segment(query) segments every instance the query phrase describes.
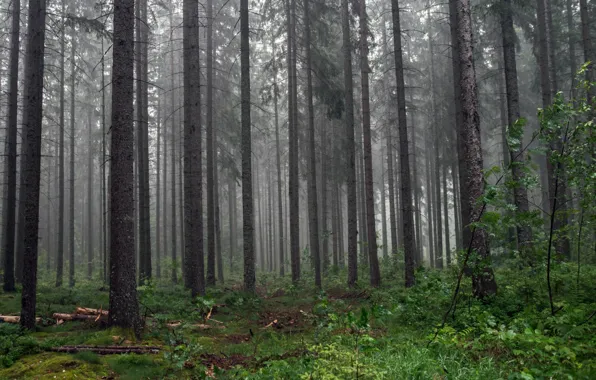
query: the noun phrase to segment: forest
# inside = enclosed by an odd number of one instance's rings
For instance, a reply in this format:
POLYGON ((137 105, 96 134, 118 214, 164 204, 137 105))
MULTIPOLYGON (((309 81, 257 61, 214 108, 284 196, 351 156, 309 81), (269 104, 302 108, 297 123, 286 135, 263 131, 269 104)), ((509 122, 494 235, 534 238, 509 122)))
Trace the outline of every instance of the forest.
POLYGON ((0 282, 0 379, 596 379, 596 97, 595 2, 589 0, 185 0, 0 0, 0 173, 1 179, 0 282))

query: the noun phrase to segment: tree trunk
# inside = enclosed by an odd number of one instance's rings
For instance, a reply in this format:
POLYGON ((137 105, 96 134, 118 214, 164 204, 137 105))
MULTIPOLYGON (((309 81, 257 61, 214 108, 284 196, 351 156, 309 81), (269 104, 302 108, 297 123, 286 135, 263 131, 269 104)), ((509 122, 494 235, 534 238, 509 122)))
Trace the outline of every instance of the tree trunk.
POLYGON ((20 325, 25 328, 32 330, 35 326, 36 293, 37 285, 38 236, 40 182, 43 91, 44 57, 44 48, 46 9, 44 0, 30 0, 28 11, 27 45, 25 54, 24 89, 23 131, 22 137, 20 186, 23 190, 20 198, 23 228, 23 262, 20 325))
POLYGON ((309 237, 310 252, 313 259, 313 267, 315 274, 315 286, 321 289, 321 267, 319 239, 319 227, 317 193, 316 160, 314 114, 312 82, 311 45, 309 5, 309 0, 303 0, 304 16, 305 52, 306 65, 307 87, 308 128, 309 158, 308 193, 309 237))
POLYGON ((396 74, 399 135, 400 169, 401 195, 400 197, 402 213, 405 260, 405 286, 410 287, 414 285, 415 281, 414 275, 415 259, 417 255, 415 248, 415 243, 412 200, 409 150, 404 78, 399 7, 398 0, 392 0, 392 12, 394 43, 395 70, 396 74))
POLYGON ((15 292, 15 275, 14 271, 15 261, 15 234, 16 212, 17 153, 18 113, 18 84, 20 45, 20 0, 13 0, 11 11, 10 63, 9 72, 9 83, 7 129, 6 201, 3 211, 3 229, 4 275, 3 290, 6 292, 15 292))
POLYGON ((251 140, 250 86, 250 57, 249 34, 249 7, 248 0, 240 0, 240 23, 241 45, 241 119, 242 131, 241 136, 242 158, 242 194, 243 216, 243 231, 244 273, 244 285, 245 291, 253 293, 255 290, 255 264, 253 214, 252 178, 251 157, 252 153, 251 140))
MULTIPOLYGON (((582 36, 582 41, 584 57, 584 62, 591 62, 586 73, 586 79, 591 83, 595 81, 594 69, 596 57, 595 57, 591 38, 589 9, 587 0, 580 0, 580 13, 582 36)), ((591 86, 588 92, 588 102, 591 103, 596 94, 596 86, 591 86)))
POLYGON ((288 185, 289 201, 290 254, 291 260, 292 280, 295 284, 300 278, 300 241, 299 198, 300 187, 299 180, 298 132, 297 129, 297 100, 296 55, 296 27, 295 16, 296 0, 286 0, 286 9, 288 24, 288 46, 287 51, 289 96, 288 94, 289 140, 289 181, 288 185))
POLYGON ((70 173, 69 180, 70 184, 69 195, 70 214, 69 217, 69 286, 74 288, 75 282, 75 215, 75 167, 75 97, 76 84, 75 79, 76 74, 75 53, 74 29, 72 35, 70 60, 71 64, 71 88, 70 111, 70 173))
POLYGON ((88 108, 88 147, 87 180, 87 278, 91 279, 93 272, 93 258, 94 242, 93 237, 95 231, 94 228, 94 218, 93 211, 94 207, 93 196, 94 196, 93 191, 94 171, 93 164, 93 144, 92 140, 93 130, 93 108, 88 108))
MULTIPOLYGON (((472 35, 472 29, 469 0, 455 0, 458 18, 457 30, 460 70, 461 75, 460 82, 460 90, 463 116, 462 125, 464 133, 463 148, 464 157, 466 164, 466 174, 465 181, 468 191, 467 198, 463 200, 470 211, 469 220, 475 222, 479 221, 483 210, 481 206, 477 204, 484 191, 484 182, 482 152, 480 136, 480 122, 477 108, 478 104, 475 72, 473 58, 472 35)), ((487 231, 482 228, 475 227, 469 234, 471 241, 466 241, 465 245, 470 247, 478 257, 478 261, 473 267, 474 272, 472 276, 474 295, 480 299, 495 294, 497 287, 492 269, 490 265, 490 256, 487 231)))
POLYGON ((352 59, 351 55, 352 49, 350 37, 350 22, 349 5, 348 0, 342 0, 342 24, 343 58, 345 102, 346 143, 347 163, 347 229, 348 241, 348 284, 350 287, 355 286, 358 278, 357 255, 358 237, 357 219, 356 172, 354 130, 354 102, 352 70, 352 59))
POLYGON ((64 113, 65 103, 65 53, 65 46, 66 42, 65 33, 65 2, 62 0, 62 20, 60 34, 61 34, 60 51, 60 95, 59 126, 60 130, 59 143, 59 176, 58 181, 59 191, 58 232, 56 274, 56 287, 62 286, 63 280, 64 256, 64 237, 65 187, 65 139, 64 135, 65 127, 64 113))
MULTIPOLYGON (((171 226, 172 262, 172 281, 175 285, 178 282, 177 269, 178 264, 177 259, 177 212, 176 195, 177 197, 176 186, 176 132, 178 128, 178 122, 176 118, 177 114, 177 106, 175 94, 175 86, 174 77, 175 73, 174 58, 174 44, 172 40, 171 43, 170 67, 171 71, 170 75, 171 81, 170 85, 171 97, 171 112, 172 116, 171 133, 171 143, 170 147, 171 153, 171 209, 171 226)), ((170 15, 170 28, 173 36, 174 30, 173 19, 170 15)))
POLYGON ((387 227, 386 204, 385 181, 385 174, 384 161, 385 160, 381 159, 381 181, 380 185, 381 201, 382 225, 382 237, 383 255, 384 259, 388 257, 388 250, 387 243, 388 245, 387 227))
POLYGON ((365 181, 366 215, 367 241, 368 255, 370 271, 370 281, 372 287, 379 287, 381 282, 377 248, 376 233, 374 184, 372 164, 372 144, 369 95, 369 73, 371 70, 368 60, 368 37, 369 31, 365 0, 361 0, 359 8, 360 28, 360 58, 361 80, 361 92, 363 125, 363 154, 365 181))
MULTIPOLYGON (((106 131, 105 86, 105 68, 104 55, 102 55, 101 62, 101 91, 102 95, 101 106, 101 110, 102 144, 102 160, 101 164, 102 172, 102 213, 103 247, 102 280, 106 285, 108 282, 108 228, 107 205, 108 198, 107 197, 106 174, 106 167, 108 164, 107 160, 106 137, 107 131, 106 131)), ((102 37, 101 41, 102 51, 104 51, 104 42, 102 37)))
MULTIPOLYGON (((503 44, 503 50, 507 106, 507 121, 510 128, 520 119, 520 115, 519 94, 517 76, 517 69, 515 51, 515 33, 513 25, 513 12, 511 6, 511 0, 502 0, 501 29, 503 44)), ((514 128, 516 134, 515 138, 519 142, 510 147, 510 155, 513 178, 515 182, 514 193, 514 201, 518 212, 527 214, 529 211, 529 203, 527 190, 524 184, 525 175, 523 165, 527 160, 524 152, 523 139, 523 129, 520 131, 514 128)), ((531 226, 524 223, 517 225, 518 249, 524 258, 528 259, 528 255, 532 245, 532 233, 531 226)))
POLYGON ((206 165, 207 175, 207 242, 208 246, 207 251, 207 269, 206 278, 207 286, 214 286, 216 281, 215 276, 215 216, 214 193, 214 152, 213 129, 213 7, 212 0, 208 0, 206 6, 207 27, 206 48, 206 64, 207 76, 206 99, 206 155, 207 161, 206 165))
POLYGON ((277 65, 275 61, 275 43, 272 42, 274 62, 273 64, 274 68, 273 88, 274 94, 274 105, 275 127, 276 151, 277 188, 278 204, 278 216, 279 258, 279 273, 282 278, 285 274, 284 239, 284 227, 282 193, 282 183, 281 160, 280 135, 279 134, 278 105, 278 96, 279 98, 277 83, 277 65))
POLYGON ((441 187, 440 170, 441 162, 440 151, 441 129, 439 126, 439 120, 435 96, 436 91, 435 86, 434 73, 435 75, 433 41, 430 10, 430 7, 427 8, 428 30, 428 41, 430 60, 430 69, 429 73, 432 123, 433 136, 434 138, 432 143, 434 148, 432 167, 434 174, 433 182, 434 184, 433 209, 434 213, 433 218, 433 224, 435 228, 434 233, 434 238, 436 246, 435 253, 435 261, 432 265, 438 268, 443 268, 443 247, 442 236, 443 232, 441 216, 441 187))
MULTIPOLYGON (((156 222, 156 244, 155 248, 156 254, 156 277, 161 279, 161 256, 162 252, 161 247, 162 223, 161 214, 161 142, 163 132, 161 126, 161 97, 158 95, 157 104, 157 111, 156 122, 157 126, 156 161, 156 202, 155 206, 156 222)), ((159 67, 160 70, 163 70, 163 67, 159 67)), ((160 79, 158 76, 158 83, 160 79)))
POLYGON ((110 244, 110 302, 109 325, 133 329, 140 334, 140 320, 136 289, 136 274, 134 250, 134 188, 133 175, 134 169, 133 146, 134 142, 133 129, 133 99, 134 31, 131 26, 134 22, 134 0, 114 0, 113 65, 112 83, 111 158, 111 180, 110 193, 111 197, 110 244))
POLYGON ((190 289, 192 298, 205 294, 205 289, 203 247, 202 177, 201 134, 200 82, 199 61, 199 42, 198 0, 183 0, 183 47, 184 91, 184 219, 184 248, 185 286, 190 289))

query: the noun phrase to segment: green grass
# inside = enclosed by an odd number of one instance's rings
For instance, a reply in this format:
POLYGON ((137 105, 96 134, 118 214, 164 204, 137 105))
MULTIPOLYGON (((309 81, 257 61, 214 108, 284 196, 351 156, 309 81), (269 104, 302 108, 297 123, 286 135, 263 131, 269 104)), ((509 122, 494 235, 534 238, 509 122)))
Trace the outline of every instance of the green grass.
MULTIPOLYGON (((30 333, 22 333, 17 326, 0 325, 0 378, 99 378, 106 376, 123 379, 200 378, 212 373, 218 378, 275 379, 285 378, 340 379, 437 379, 594 378, 596 374, 596 318, 584 322, 596 305, 589 294, 595 294, 596 267, 585 266, 579 290, 571 288, 573 272, 564 266, 558 269, 558 300, 565 307, 557 317, 549 317, 541 275, 529 277, 513 271, 497 271, 502 286, 499 296, 487 303, 479 303, 469 296, 469 282, 464 282, 455 320, 451 318, 432 343, 432 337, 450 300, 453 283, 453 272, 422 271, 418 273, 417 287, 407 290, 401 287, 401 278, 388 278, 380 289, 347 290, 341 283, 343 276, 330 276, 325 286, 328 292, 320 292, 306 282, 298 286, 291 286, 288 280, 265 275, 259 281, 259 298, 238 291, 231 285, 210 289, 207 297, 192 301, 184 289, 159 283, 139 288, 141 311, 147 318, 142 341, 136 341, 130 331, 101 327, 92 323, 66 322, 61 325, 47 324, 30 333), (129 342, 163 347, 159 354, 104 356, 91 353, 59 354, 47 351, 50 347, 79 344, 100 345, 119 344, 129 342), (213 305, 219 305, 210 318, 222 323, 208 321, 213 328, 206 330, 193 325, 205 324, 204 316, 213 305), (173 328, 166 325, 172 321, 182 321, 181 325, 173 328), (266 327, 274 319, 276 324, 266 327)), ((50 282, 40 285, 38 315, 48 317, 55 312, 72 312, 76 306, 104 308, 108 305, 107 294, 91 282, 82 282, 73 289, 55 289, 50 282)), ((5 314, 18 313, 20 304, 19 294, 0 294, 0 311, 5 314)))

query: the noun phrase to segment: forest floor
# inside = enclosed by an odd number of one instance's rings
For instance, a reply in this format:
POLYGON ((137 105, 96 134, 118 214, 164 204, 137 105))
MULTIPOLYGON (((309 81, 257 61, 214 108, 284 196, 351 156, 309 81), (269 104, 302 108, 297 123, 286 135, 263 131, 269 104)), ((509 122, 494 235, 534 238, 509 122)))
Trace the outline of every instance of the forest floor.
MULTIPOLYGON (((257 298, 243 293, 238 282, 229 282, 209 290, 206 297, 192 300, 182 287, 157 283, 139 288, 140 306, 145 325, 141 341, 128 331, 106 327, 102 319, 85 321, 57 321, 52 318, 53 312, 72 313, 77 306, 107 309, 109 293, 95 282, 86 281, 71 289, 50 287, 50 281, 42 281, 38 294, 38 315, 42 318, 35 333, 22 333, 15 324, 0 323, 0 379, 146 379, 174 378, 311 379, 527 379, 549 377, 596 378, 596 326, 589 313, 595 302, 574 301, 574 315, 566 315, 565 326, 573 326, 563 332, 553 333, 547 322, 538 322, 542 327, 533 328, 534 313, 520 322, 524 300, 495 300, 491 306, 478 303, 465 295, 468 291, 464 285, 456 320, 449 319, 448 323, 435 334, 451 298, 453 273, 419 272, 417 290, 404 290, 399 283, 386 284, 380 289, 348 289, 341 285, 342 274, 329 277, 325 293, 304 285, 296 287, 273 276, 265 276, 259 284, 257 298), (149 346, 159 348, 151 353, 106 355, 85 351, 74 353, 53 352, 57 347, 92 346, 149 346), (518 310, 515 319, 500 315, 508 315, 507 307, 518 310)), ((20 295, 0 293, 0 313, 19 315, 20 295)), ((586 291, 594 293, 594 282, 586 284, 586 291)))

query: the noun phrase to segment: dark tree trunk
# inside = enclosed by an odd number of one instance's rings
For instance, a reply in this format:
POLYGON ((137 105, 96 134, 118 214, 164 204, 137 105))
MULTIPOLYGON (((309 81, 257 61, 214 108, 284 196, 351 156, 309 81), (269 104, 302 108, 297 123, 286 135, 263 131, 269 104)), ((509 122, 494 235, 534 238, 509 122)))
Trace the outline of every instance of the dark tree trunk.
POLYGON ((46 12, 45 0, 30 0, 28 9, 27 40, 25 56, 24 85, 24 100, 21 163, 20 185, 22 190, 20 199, 23 229, 23 262, 20 325, 25 328, 32 330, 35 326, 36 294, 37 286, 38 236, 40 185, 43 90, 45 26, 46 12))
POLYGON ((12 4, 11 15, 10 60, 7 129, 6 201, 3 211, 3 229, 4 277, 3 288, 5 292, 11 292, 15 291, 15 275, 14 271, 15 259, 15 238, 17 174, 17 137, 18 127, 17 123, 18 109, 18 89, 20 30, 20 0, 13 0, 12 4))
POLYGON ((360 28, 360 58, 361 80, 361 91, 363 127, 363 152, 365 183, 366 217, 367 243, 371 286, 376 287, 380 286, 381 281, 377 249, 374 202, 375 198, 374 193, 374 184, 372 164, 372 146, 371 125, 369 94, 369 72, 371 72, 368 60, 368 34, 369 34, 365 0, 361 0, 359 8, 360 28))
POLYGON ((240 23, 241 45, 241 117, 242 131, 241 136, 242 158, 242 194, 243 216, 243 230, 244 272, 244 287, 246 292, 255 292, 255 260, 254 243, 252 177, 251 158, 252 153, 251 140, 250 86, 250 57, 249 34, 249 7, 248 0, 240 0, 240 23))
MULTIPOLYGON (((477 109, 478 105, 476 79, 473 58, 472 35, 472 27, 469 0, 456 0, 458 20, 457 31, 460 71, 460 91, 463 116, 462 125, 464 133, 463 148, 464 157, 466 164, 466 174, 465 181, 468 192, 467 198, 463 200, 470 211, 469 220, 475 222, 480 220, 483 209, 478 203, 484 192, 484 182, 482 152, 480 136, 480 122, 477 109)), ((497 290, 494 274, 490 265, 490 256, 487 230, 476 227, 469 234, 471 241, 466 241, 464 246, 468 246, 478 255, 478 262, 474 265, 472 278, 474 295, 479 298, 483 298, 495 294, 497 290)))
POLYGON ((356 173, 354 130, 354 102, 352 70, 352 56, 351 58, 352 47, 350 37, 350 22, 349 5, 348 0, 342 0, 342 24, 343 58, 345 102, 346 144, 345 148, 347 155, 347 204, 348 266, 348 285, 353 287, 356 283, 358 278, 357 250, 358 240, 357 218, 356 173))
POLYGON ((62 20, 60 34, 61 34, 60 53, 60 95, 59 126, 60 130, 59 139, 59 175, 58 179, 59 193, 58 226, 58 232, 56 270, 56 287, 62 286, 63 281, 64 259, 64 251, 65 246, 64 242, 65 208, 65 129, 65 119, 64 115, 65 101, 65 48, 66 41, 65 34, 65 24, 64 20, 65 14, 65 2, 62 0, 62 20))
MULTIPOLYGON (((580 0, 580 13, 582 37, 582 41, 584 57, 584 62, 591 62, 586 73, 586 78, 590 83, 595 81, 594 69, 595 64, 595 57, 591 38, 590 25, 590 19, 588 5, 588 0, 580 0)), ((592 86, 588 93, 588 101, 591 102, 596 95, 596 87, 592 86)))
MULTIPOLYGON (((102 160, 101 164, 102 180, 102 214, 103 248, 102 279, 105 285, 108 283, 108 226, 107 203, 108 202, 106 180, 106 167, 108 164, 107 159, 106 138, 107 130, 106 132, 105 85, 105 68, 104 55, 102 55, 101 62, 101 86, 102 92, 101 109, 102 147, 102 160)), ((104 42, 102 37, 101 41, 102 51, 104 51, 104 42)))
MULTIPOLYGON (((277 64, 274 60, 274 81, 273 85, 274 97, 275 131, 276 147, 276 159, 277 181, 278 211, 278 219, 279 257, 279 273, 282 278, 285 274, 284 235, 284 227, 282 193, 282 183, 281 160, 281 153, 278 114, 278 101, 279 93, 277 83, 277 64)), ((271 43, 274 50, 275 48, 275 43, 271 43)), ((275 54, 273 54, 274 58, 275 54)))
POLYGON ((409 148, 405 94, 404 74, 401 39, 401 34, 399 8, 398 0, 392 0, 392 12, 394 43, 395 71, 396 72, 399 137, 400 169, 401 197, 400 195, 402 217, 405 260, 405 286, 410 287, 414 285, 415 281, 414 274, 416 253, 415 246, 411 184, 409 148))
POLYGON ((111 161, 110 208, 110 302, 109 325, 133 329, 140 334, 140 321, 136 287, 136 274, 134 248, 134 184, 133 179, 134 165, 133 146, 134 142, 133 129, 133 105, 134 29, 130 26, 134 25, 134 0, 114 0, 114 15, 112 80, 111 161))
POLYGON ((461 228, 462 226, 461 237, 462 242, 470 240, 470 236, 466 236, 470 230, 466 228, 470 222, 469 217, 470 211, 467 207, 468 190, 466 186, 466 163, 463 150, 464 133, 463 124, 463 114, 460 85, 461 71, 459 60, 459 43, 457 33, 458 22, 459 24, 457 9, 457 0, 449 0, 449 11, 451 46, 452 69, 453 84, 454 90, 455 126, 456 148, 457 153, 458 187, 459 189, 461 228))
POLYGON ((382 226, 382 235, 383 255, 384 259, 388 257, 388 245, 387 226, 386 203, 385 180, 385 172, 384 161, 385 160, 381 159, 381 181, 380 185, 381 199, 382 226))
POLYGON ((93 156, 93 144, 92 140, 93 130, 93 108, 88 108, 88 141, 87 183, 87 261, 87 278, 91 279, 93 272, 93 264, 94 236, 94 217, 93 213, 94 205, 93 183, 94 179, 93 156))
MULTIPOLYGON (((171 127, 171 141, 170 145, 171 163, 171 205, 171 236, 172 272, 171 277, 174 284, 178 282, 177 238, 177 209, 176 198, 177 194, 176 189, 176 133, 178 128, 177 113, 177 106, 175 94, 175 84, 174 77, 175 73, 174 58, 174 44, 171 40, 170 71, 171 69, 170 76, 171 80, 170 84, 171 98, 171 115, 172 120, 171 127)), ((173 35, 174 31, 173 19, 170 15, 170 26, 171 32, 173 35)))
POLYGON ((207 76, 206 99, 206 156, 207 161, 206 165, 207 175, 207 241, 208 246, 207 251, 207 265, 206 278, 207 286, 214 286, 216 281, 215 274, 215 229, 214 176, 215 172, 214 165, 213 112, 213 7, 212 0, 208 0, 206 6, 207 27, 206 48, 206 64, 207 76))
POLYGON ((315 134, 313 97, 312 80, 311 47, 310 17, 309 12, 309 0, 303 0, 304 16, 305 52, 306 63, 307 85, 308 130, 309 156, 308 193, 309 238, 310 252, 312 256, 315 275, 315 286, 321 289, 321 267, 319 237, 319 224, 318 213, 317 190, 316 163, 315 134))
POLYGON ((184 248, 185 286, 191 290, 192 297, 205 294, 203 246, 202 184, 201 127, 200 89, 199 54, 199 37, 198 0, 183 0, 183 46, 184 90, 184 218, 184 248))
MULTIPOLYGON (((502 0, 501 29, 503 44, 503 50, 507 106, 507 122, 509 126, 513 126, 520 118, 519 94, 517 76, 517 68, 515 52, 515 33, 513 25, 513 11, 511 7, 511 0, 502 0)), ((515 182, 514 192, 514 201, 518 212, 525 213, 529 213, 529 203, 527 190, 524 184, 525 175, 523 166, 526 159, 523 143, 523 130, 521 135, 516 137, 519 143, 514 146, 510 146, 510 155, 513 178, 515 182)), ((530 226, 526 224, 519 224, 517 228, 518 249, 521 253, 523 257, 527 257, 532 244, 532 231, 530 226)))
MULTIPOLYGON (((156 277, 161 279, 161 256, 162 252, 161 245, 162 232, 161 205, 161 142, 163 134, 161 124, 161 97, 158 96, 157 103, 157 111, 156 122, 157 126, 156 161, 156 202, 155 206, 156 222, 156 244, 155 248, 156 254, 156 277)), ((163 67, 158 67, 163 71, 163 67)))
MULTIPOLYGON (((71 52, 70 56, 71 68, 71 88, 70 111, 70 173, 69 180, 70 184, 69 193, 69 274, 69 286, 74 288, 75 282, 75 198, 75 115, 75 97, 76 83, 75 78, 76 74, 75 55, 75 42, 73 37, 71 44, 71 52)), ((72 35, 74 38, 74 29, 72 35)))
POLYGON ((289 203, 290 252, 292 276, 292 280, 295 284, 300 278, 300 241, 299 198, 300 185, 299 184, 299 165, 298 146, 297 115, 296 52, 296 33, 295 0, 286 0, 286 9, 288 24, 288 46, 287 50, 288 54, 288 81, 289 93, 288 97, 289 135, 289 181, 288 185, 289 203))

